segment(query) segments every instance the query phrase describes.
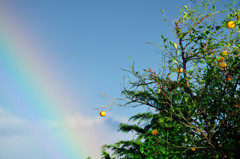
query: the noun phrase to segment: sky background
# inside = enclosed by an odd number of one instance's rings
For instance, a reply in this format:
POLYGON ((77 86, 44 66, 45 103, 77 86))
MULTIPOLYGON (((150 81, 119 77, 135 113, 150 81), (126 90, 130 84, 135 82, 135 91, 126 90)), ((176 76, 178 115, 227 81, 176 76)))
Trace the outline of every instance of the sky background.
POLYGON ((32 159, 78 159, 90 156, 94 159, 100 158, 100 147, 104 144, 112 144, 120 140, 131 140, 134 134, 117 132, 118 124, 125 122, 132 116, 147 110, 146 106, 131 108, 120 109, 116 106, 105 109, 107 114, 104 118, 99 116, 100 110, 94 108, 102 108, 110 98, 100 96, 102 92, 115 98, 120 97, 121 89, 121 84, 126 73, 119 68, 129 69, 130 55, 138 71, 152 67, 154 72, 163 65, 161 57, 157 52, 158 48, 145 42, 153 42, 159 43, 162 35, 174 41, 172 33, 163 20, 160 9, 164 10, 167 18, 171 21, 179 16, 177 6, 182 6, 190 2, 186 0, 172 0, 168 1, 162 0, 143 1, 135 0, 105 0, 101 1, 89 0, 0 0, 0 7, 0 79, 0 159, 15 159, 19 158, 32 159))

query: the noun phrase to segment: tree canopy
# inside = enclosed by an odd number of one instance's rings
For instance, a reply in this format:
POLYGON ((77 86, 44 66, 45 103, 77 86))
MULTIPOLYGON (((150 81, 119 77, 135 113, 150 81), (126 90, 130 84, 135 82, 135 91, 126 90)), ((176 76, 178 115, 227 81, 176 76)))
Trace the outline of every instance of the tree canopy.
MULTIPOLYGON (((162 54, 164 54, 164 66, 157 72, 150 69, 144 69, 140 72, 135 70, 133 62, 129 70, 123 69, 135 77, 135 81, 128 81, 128 86, 123 84, 122 94, 124 98, 111 100, 110 104, 105 107, 116 105, 123 107, 128 106, 137 107, 135 106, 145 105, 155 111, 146 112, 138 114, 130 118, 130 120, 139 120, 137 125, 119 124, 119 131, 127 132, 132 131, 136 132, 137 138, 130 141, 120 141, 114 144, 102 146, 102 154, 103 158, 137 158, 150 159, 161 158, 165 159, 170 158, 189 158, 193 159, 208 158, 223 158, 240 159, 240 114, 239 101, 240 91, 239 87, 240 73, 240 45, 239 41, 240 23, 240 9, 238 9, 235 2, 227 4, 217 1, 202 0, 201 2, 192 1, 191 5, 186 5, 182 8, 178 7, 180 11, 180 16, 172 24, 173 28, 170 27, 175 36, 175 42, 170 40, 163 35, 161 44, 151 43, 160 49, 162 54), (226 9, 220 11, 216 4, 223 3, 226 9), (105 150, 112 149, 114 153, 112 156, 105 150)), ((164 11, 161 10, 164 20, 167 22, 164 11)))

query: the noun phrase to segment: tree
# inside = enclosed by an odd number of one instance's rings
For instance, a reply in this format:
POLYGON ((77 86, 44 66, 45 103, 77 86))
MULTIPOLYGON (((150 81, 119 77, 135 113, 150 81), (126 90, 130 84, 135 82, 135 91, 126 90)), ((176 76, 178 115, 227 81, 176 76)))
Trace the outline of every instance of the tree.
POLYGON ((229 158, 240 159, 240 116, 239 101, 240 91, 239 87, 240 73, 240 45, 239 41, 240 23, 240 10, 235 7, 235 2, 225 5, 228 9, 216 11, 215 1, 204 0, 199 3, 193 1, 194 9, 190 6, 184 6, 180 11, 180 16, 174 23, 174 29, 171 29, 175 35, 176 43, 169 40, 162 35, 163 45, 158 45, 155 43, 150 43, 158 46, 162 53, 167 55, 168 61, 168 65, 164 65, 158 74, 151 69, 144 69, 142 73, 135 71, 133 62, 130 70, 123 69, 135 77, 136 81, 129 81, 129 89, 124 85, 122 92, 125 98, 111 100, 110 104, 105 107, 114 105, 123 106, 135 106, 145 105, 154 110, 155 114, 150 112, 138 114, 129 119, 140 120, 138 125, 120 124, 120 131, 128 132, 134 130, 139 137, 130 141, 120 141, 114 145, 102 145, 102 153, 111 157, 105 150, 111 148, 114 152, 114 157, 131 158, 219 158, 229 158), (219 25, 216 19, 218 15, 225 17, 219 25), (150 133, 153 129, 157 129, 160 134, 154 136, 150 133), (146 122, 144 127, 139 126, 142 121, 146 122), (172 75, 177 75, 177 79, 173 79, 172 75), (117 100, 126 103, 116 103, 117 100), (167 67, 170 71, 166 74, 167 67))

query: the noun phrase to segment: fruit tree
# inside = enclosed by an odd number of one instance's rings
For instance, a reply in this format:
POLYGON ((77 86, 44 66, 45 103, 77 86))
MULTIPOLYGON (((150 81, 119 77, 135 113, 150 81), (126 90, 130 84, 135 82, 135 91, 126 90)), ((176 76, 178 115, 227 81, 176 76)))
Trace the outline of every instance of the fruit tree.
MULTIPOLYGON (((240 159, 240 114, 239 101, 240 91, 239 87, 240 77, 240 42, 239 38, 240 26, 239 10, 236 6, 235 1, 226 5, 222 2, 227 9, 220 10, 216 1, 203 0, 192 2, 189 6, 179 7, 180 15, 178 19, 174 21, 172 30, 175 34, 175 42, 169 40, 162 35, 162 43, 159 45, 155 43, 151 43, 159 48, 162 54, 166 54, 167 61, 158 73, 153 71, 153 69, 144 69, 141 74, 140 71, 135 71, 134 64, 131 63, 130 70, 124 70, 129 72, 136 80, 128 83, 130 87, 124 85, 122 93, 126 98, 120 99, 115 99, 125 103, 116 104, 113 99, 111 103, 105 106, 111 106, 115 104, 119 106, 136 106, 145 105, 155 112, 147 112, 138 114, 129 119, 135 120, 139 119, 139 125, 120 124, 120 130, 126 132, 134 130, 139 137, 130 141, 121 141, 112 145, 104 145, 102 150, 103 156, 112 157, 106 152, 106 148, 112 149, 114 157, 129 158, 164 158, 198 158, 227 158, 240 159), (140 126, 141 121, 146 125, 140 126)), ((164 11, 161 9, 165 21, 164 11)))

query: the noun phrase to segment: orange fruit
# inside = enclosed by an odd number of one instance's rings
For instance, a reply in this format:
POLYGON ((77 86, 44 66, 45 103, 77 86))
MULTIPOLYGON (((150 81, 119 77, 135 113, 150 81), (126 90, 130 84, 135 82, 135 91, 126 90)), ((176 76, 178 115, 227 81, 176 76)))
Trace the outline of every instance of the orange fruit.
POLYGON ((222 51, 222 55, 224 56, 228 56, 229 55, 227 51, 222 51))
POLYGON ((217 60, 217 62, 223 62, 224 60, 224 58, 222 57, 218 57, 217 60))
POLYGON ((229 76, 227 76, 227 80, 231 80, 231 77, 229 76))
POLYGON ((228 65, 224 62, 223 61, 220 65, 221 68, 226 68, 227 66, 228 65))
POLYGON ((237 108, 239 107, 239 104, 235 104, 234 107, 237 108))
POLYGON ((101 111, 100 114, 100 116, 104 117, 105 115, 106 117, 106 112, 105 111, 101 111))
POLYGON ((158 130, 156 130, 156 129, 152 131, 152 135, 157 135, 159 133, 158 130))
POLYGON ((192 147, 191 150, 194 151, 197 149, 194 147, 192 147))
POLYGON ((227 23, 227 27, 230 29, 234 28, 235 26, 235 22, 234 21, 230 21, 227 23))
POLYGON ((176 72, 177 70, 177 73, 181 72, 179 73, 183 72, 183 69, 182 68, 177 68, 176 72))
POLYGON ((239 16, 238 14, 237 19, 240 19, 240 15, 239 16))

